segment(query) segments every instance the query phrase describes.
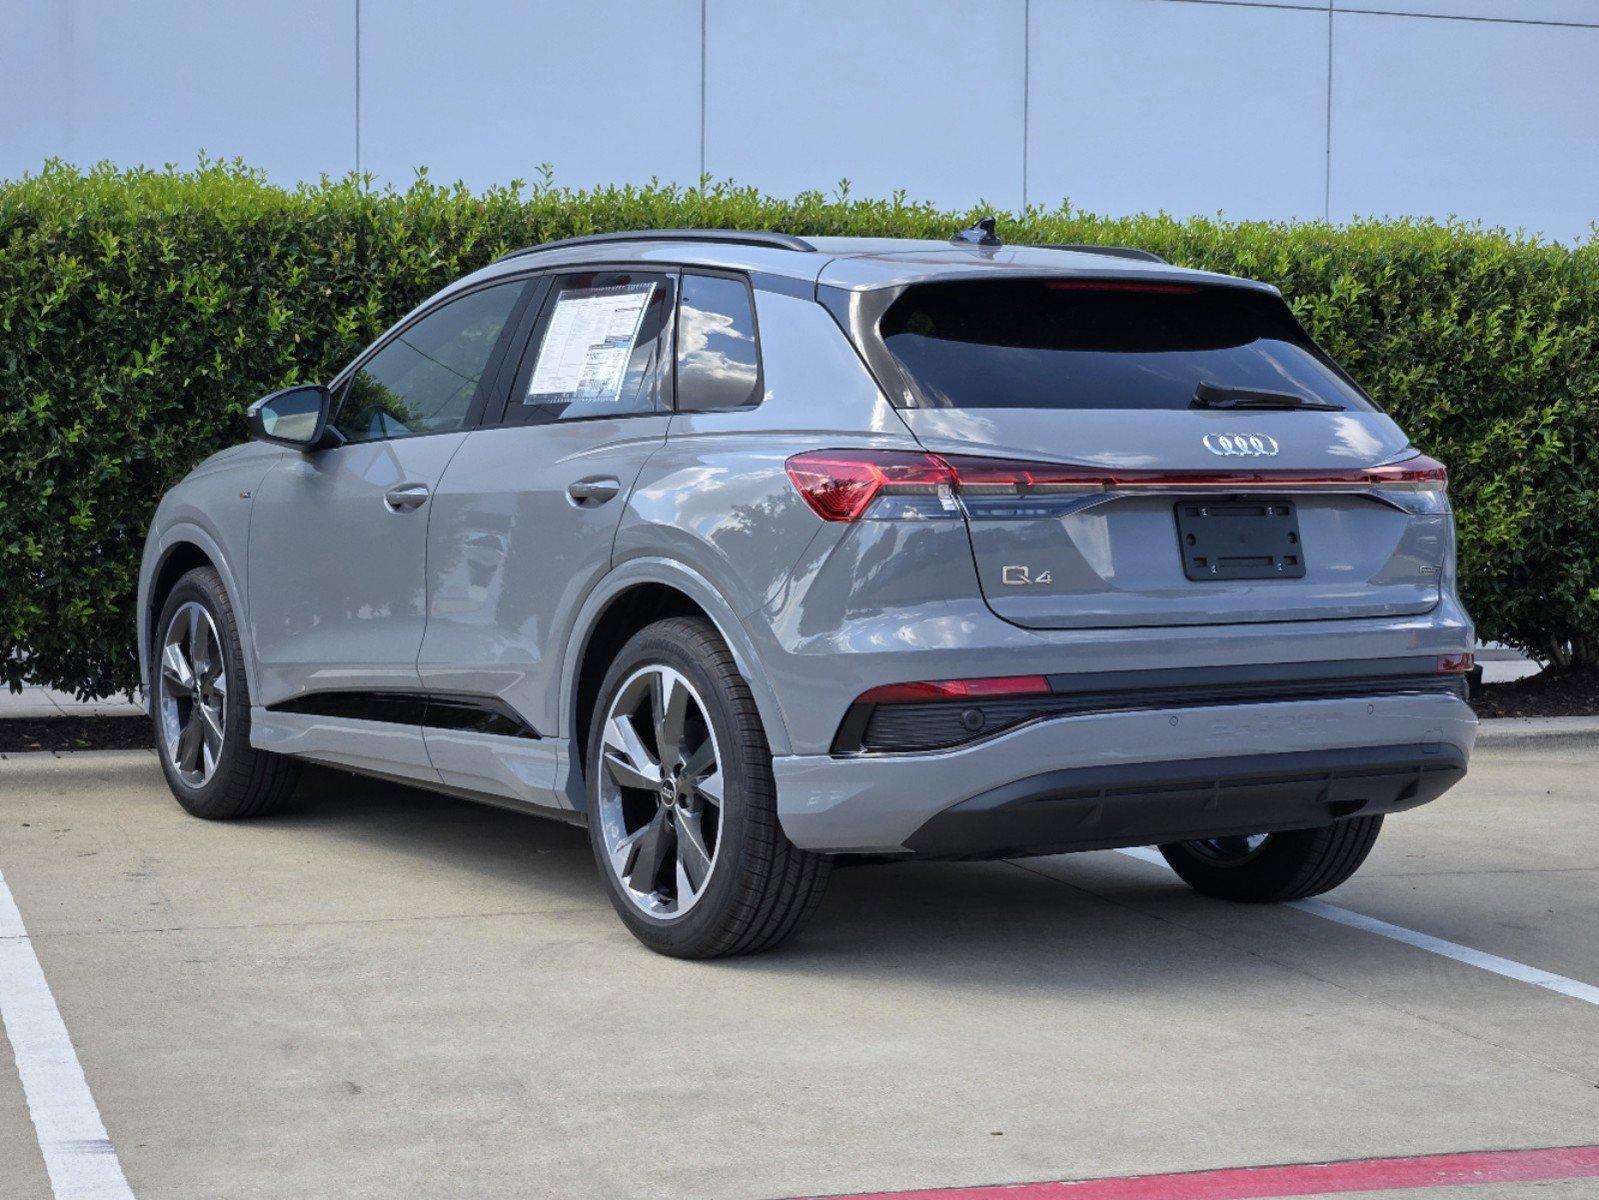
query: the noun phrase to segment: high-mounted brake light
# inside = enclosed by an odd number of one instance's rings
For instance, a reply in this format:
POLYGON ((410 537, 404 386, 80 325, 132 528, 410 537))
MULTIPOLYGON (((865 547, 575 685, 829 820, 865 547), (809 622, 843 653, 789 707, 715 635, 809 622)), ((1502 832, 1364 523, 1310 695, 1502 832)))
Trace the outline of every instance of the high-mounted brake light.
POLYGON ((994 496, 1027 496, 1121 492, 1380 491, 1443 492, 1447 485, 1447 468, 1425 455, 1384 466, 1326 470, 1243 470, 1197 471, 1125 470, 969 456, 869 450, 834 450, 802 453, 787 460, 787 473, 809 506, 825 521, 850 522, 859 519, 880 494, 994 496))
POLYGON ((1047 678, 1041 675, 923 681, 884 685, 870 690, 858 697, 856 703, 884 703, 951 700, 1044 694, 1051 692, 1047 678))
POLYGON ((1087 279, 1049 280, 1044 285, 1048 290, 1078 290, 1083 291, 1189 295, 1198 293, 1199 288, 1191 285, 1153 282, 1087 279))

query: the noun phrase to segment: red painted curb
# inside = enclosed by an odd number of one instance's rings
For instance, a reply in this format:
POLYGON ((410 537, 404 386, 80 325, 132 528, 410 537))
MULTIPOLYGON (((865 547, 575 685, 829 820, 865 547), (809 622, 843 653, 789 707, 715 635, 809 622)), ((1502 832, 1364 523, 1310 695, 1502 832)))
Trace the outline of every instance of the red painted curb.
POLYGON ((1129 1176, 1083 1180, 852 1194, 847 1200, 1252 1200, 1347 1193, 1573 1179, 1599 1178, 1599 1144, 1573 1147, 1455 1153, 1430 1156, 1352 1160, 1339 1162, 1224 1169, 1174 1174, 1129 1176))

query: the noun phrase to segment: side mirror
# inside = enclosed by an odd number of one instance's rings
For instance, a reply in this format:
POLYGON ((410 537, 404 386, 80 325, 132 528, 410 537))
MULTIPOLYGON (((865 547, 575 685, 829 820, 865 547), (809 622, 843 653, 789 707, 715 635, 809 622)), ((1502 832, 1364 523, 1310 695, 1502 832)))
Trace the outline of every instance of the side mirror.
POLYGON ((329 428, 331 393, 324 385, 300 385, 275 392, 255 402, 246 412, 252 438, 304 450, 315 450, 339 440, 337 431, 329 428))

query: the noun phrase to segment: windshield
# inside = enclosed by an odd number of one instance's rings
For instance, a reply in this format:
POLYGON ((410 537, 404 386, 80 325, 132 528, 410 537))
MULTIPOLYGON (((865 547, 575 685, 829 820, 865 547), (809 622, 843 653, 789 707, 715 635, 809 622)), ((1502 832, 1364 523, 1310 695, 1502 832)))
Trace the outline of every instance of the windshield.
POLYGON ((920 390, 913 403, 934 408, 1185 409, 1192 405, 1199 385, 1275 393, 1341 408, 1370 411, 1373 406, 1316 351, 1284 303, 1278 297, 1239 289, 1115 281, 1031 279, 926 284, 911 287, 885 312, 878 329, 889 352, 920 390))

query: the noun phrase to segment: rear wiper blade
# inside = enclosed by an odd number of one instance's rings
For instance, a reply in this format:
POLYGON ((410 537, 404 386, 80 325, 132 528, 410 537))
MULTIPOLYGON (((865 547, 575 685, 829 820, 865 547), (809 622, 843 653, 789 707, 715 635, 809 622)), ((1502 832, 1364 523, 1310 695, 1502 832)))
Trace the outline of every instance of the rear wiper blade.
POLYGON ((1220 386, 1201 381, 1196 390, 1190 407, 1214 409, 1289 410, 1342 411, 1344 406, 1332 402, 1313 399, 1291 393, 1220 386))

